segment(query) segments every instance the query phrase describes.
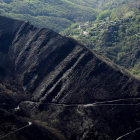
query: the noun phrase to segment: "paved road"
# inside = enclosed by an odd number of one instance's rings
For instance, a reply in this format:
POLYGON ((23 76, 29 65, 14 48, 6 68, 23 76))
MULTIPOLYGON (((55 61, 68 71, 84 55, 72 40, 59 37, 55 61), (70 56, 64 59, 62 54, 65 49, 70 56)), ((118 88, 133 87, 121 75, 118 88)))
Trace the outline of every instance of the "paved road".
POLYGON ((122 101, 127 101, 136 100, 140 100, 140 98, 126 98, 128 99, 123 99, 113 100, 100 102, 92 103, 94 104, 96 104, 109 103, 122 101))
MULTIPOLYGON (((140 103, 131 104, 133 103, 129 104, 128 102, 127 104, 123 103, 125 104, 119 103, 117 103, 113 104, 113 102, 125 101, 138 100, 140 101, 140 98, 129 98, 127 99, 122 99, 114 100, 99 102, 84 104, 72 104, 58 103, 43 103, 39 102, 25 101, 26 102, 37 103, 49 105, 53 105, 66 106, 82 106, 86 107, 91 106, 106 106, 104 105, 108 106, 106 105, 119 106, 133 106, 140 105, 140 103)), ((16 110, 20 109, 18 105, 17 109, 16 107, 15 110, 16 110)))
POLYGON ((33 124, 31 123, 33 122, 28 122, 28 125, 27 125, 16 130, 11 132, 0 138, 0 140, 10 135, 11 134, 12 134, 18 131, 28 127, 33 124))
POLYGON ((19 104, 15 109, 15 111, 19 110, 20 109, 19 104))
MULTIPOLYGON (((129 98, 127 99, 122 99, 114 100, 99 102, 84 104, 65 104, 61 103, 63 104, 59 103, 43 103, 39 102, 25 101, 26 102, 38 103, 50 105, 54 105, 65 106, 81 106, 85 107, 94 106, 109 106, 107 105, 116 106, 135 106, 140 105, 140 103, 134 104, 131 103, 131 104, 126 103, 128 104, 118 104, 120 103, 116 104, 118 103, 113 104, 113 102, 125 101, 140 100, 140 98, 129 98)), ((130 134, 136 132, 134 131, 140 130, 140 128, 138 128, 121 136, 116 139, 117 140, 119 140, 124 137, 130 134)), ((25 128, 26 127, 30 126, 32 124, 31 122, 27 122, 30 124, 24 127, 19 129, 19 130, 15 130, 15 131, 8 134, 1 138, 0 139, 1 139, 7 136, 7 135, 11 135, 10 134, 20 130, 25 128)), ((19 110, 20 108, 18 105, 16 109, 15 107, 15 110, 19 110)))
POLYGON ((117 138, 116 140, 120 140, 124 137, 128 135, 137 131, 138 130, 140 130, 140 127, 136 129, 125 134, 117 138))

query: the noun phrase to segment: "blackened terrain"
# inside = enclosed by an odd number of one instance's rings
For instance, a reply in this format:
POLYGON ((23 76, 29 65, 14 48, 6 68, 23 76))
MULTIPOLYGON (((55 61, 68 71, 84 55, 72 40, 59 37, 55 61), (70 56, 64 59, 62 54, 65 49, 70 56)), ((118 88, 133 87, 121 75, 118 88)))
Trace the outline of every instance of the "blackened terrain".
MULTIPOLYGON (((139 121, 140 121, 139 107, 140 89, 140 81, 137 80, 128 73, 103 56, 102 56, 92 51, 72 38, 64 37, 49 29, 41 29, 35 27, 26 21, 21 21, 3 17, 0 17, 0 59, 1 57, 0 66, 0 107, 5 110, 9 111, 9 114, 14 116, 14 118, 23 117, 29 118, 31 122, 39 122, 43 127, 34 124, 22 130, 23 132, 30 128, 32 138, 20 131, 23 135, 23 139, 40 139, 49 138, 48 132, 57 134, 52 136, 55 139, 62 139, 62 137, 71 140, 88 140, 92 139, 99 140, 113 140, 140 127, 139 121), (36 133, 36 128, 41 133, 36 133), (17 107, 18 105, 18 109, 13 109, 17 107)), ((15 128, 20 128, 17 126, 21 123, 15 123, 15 128)), ((2 128, 0 131, 3 132, 2 137, 6 132, 2 128)), ((8 124, 10 128, 8 132, 12 129, 12 125, 8 124)), ((14 133, 16 138, 18 134, 14 133)), ((12 120, 10 116, 8 120, 12 120)), ((25 120, 23 122, 28 124, 25 120)))

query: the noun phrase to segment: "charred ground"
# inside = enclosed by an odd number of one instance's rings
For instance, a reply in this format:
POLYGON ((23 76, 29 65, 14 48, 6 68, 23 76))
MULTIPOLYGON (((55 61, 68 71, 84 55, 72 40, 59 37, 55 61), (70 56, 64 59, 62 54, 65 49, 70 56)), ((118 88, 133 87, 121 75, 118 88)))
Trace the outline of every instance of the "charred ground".
MULTIPOLYGON (((85 140, 89 139, 106 140, 113 140, 124 134, 134 130, 140 127, 139 121, 140 119, 139 108, 140 86, 140 82, 125 71, 106 58, 92 51, 72 38, 64 37, 49 29, 41 29, 35 27, 26 21, 20 21, 0 16, 0 22, 0 78, 0 105, 1 109, 7 110, 9 114, 14 116, 14 118, 25 117, 34 121, 39 121, 42 126, 46 128, 33 124, 31 127, 32 135, 36 136, 35 128, 40 130, 40 134, 35 138, 46 138, 48 133, 48 126, 56 133, 58 132, 67 139, 76 140, 85 140), (101 102, 115 100, 119 100, 124 99, 114 105, 105 103, 101 105, 101 102), (19 105, 20 109, 17 111, 12 111, 19 105), (95 103, 95 105, 88 106, 89 103, 95 103), (122 102, 128 98, 128 103, 122 102), (132 97, 135 101, 133 104, 131 100, 132 97)), ((1 129, 2 135, 6 133, 5 129, 1 129)), ((23 139, 29 139, 27 135, 23 135, 23 139)), ((21 123, 15 124, 15 129, 21 123)), ((57 136, 54 139, 63 139, 57 136)), ((12 121, 10 116, 8 120, 12 121)), ((3 121, 7 122, 6 120, 0 119, 3 121)), ((25 131, 30 128, 25 128, 25 131)))

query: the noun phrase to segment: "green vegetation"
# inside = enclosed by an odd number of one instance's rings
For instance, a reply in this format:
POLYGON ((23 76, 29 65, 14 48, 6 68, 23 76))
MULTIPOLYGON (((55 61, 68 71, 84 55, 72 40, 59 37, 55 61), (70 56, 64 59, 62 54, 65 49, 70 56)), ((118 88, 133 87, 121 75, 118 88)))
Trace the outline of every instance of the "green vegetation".
POLYGON ((83 43, 90 48, 99 52, 103 54, 113 61, 117 64, 129 70, 132 74, 136 75, 140 75, 140 3, 138 0, 134 2, 133 0, 130 1, 134 3, 129 3, 122 5, 122 7, 111 10, 104 10, 106 11, 100 13, 97 17, 98 17, 96 21, 87 23, 79 23, 79 26, 74 28, 68 28, 63 32, 61 32, 61 34, 73 37, 77 39, 83 43))
POLYGON ((111 10, 106 10, 102 12, 97 16, 98 21, 99 20, 102 20, 110 16, 111 14, 111 10))
POLYGON ((34 25, 40 27, 46 27, 54 30, 58 32, 62 31, 67 28, 72 24, 78 22, 92 21, 96 20, 97 17, 99 20, 104 18, 105 17, 110 15, 112 11, 113 10, 124 5, 124 4, 134 0, 83 0, 0 0, 0 14, 6 16, 23 20, 27 20, 33 24, 34 25))
POLYGON ((67 0, 22 0, 0 0, 0 14, 6 16, 8 16, 14 18, 25 20, 27 20, 36 26, 41 27, 47 27, 52 29, 58 32, 65 29, 66 28, 72 23, 77 22, 75 21, 80 21, 95 20, 98 13, 96 9, 95 11, 93 8, 80 5, 77 4, 67 0))

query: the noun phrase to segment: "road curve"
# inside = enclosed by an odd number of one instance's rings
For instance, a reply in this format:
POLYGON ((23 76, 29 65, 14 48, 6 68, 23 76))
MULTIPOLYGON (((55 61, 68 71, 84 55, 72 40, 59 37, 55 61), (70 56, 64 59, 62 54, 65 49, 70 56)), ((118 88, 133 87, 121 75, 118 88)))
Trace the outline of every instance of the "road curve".
POLYGON ((140 130, 140 127, 136 129, 125 134, 117 138, 116 140, 122 140, 120 139, 128 135, 137 131, 138 130, 140 130))
POLYGON ((0 137, 0 140, 10 135, 11 134, 12 134, 18 131, 28 127, 33 124, 31 123, 33 122, 28 122, 28 125, 27 125, 16 130, 9 133, 2 137, 0 137))

